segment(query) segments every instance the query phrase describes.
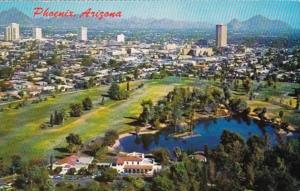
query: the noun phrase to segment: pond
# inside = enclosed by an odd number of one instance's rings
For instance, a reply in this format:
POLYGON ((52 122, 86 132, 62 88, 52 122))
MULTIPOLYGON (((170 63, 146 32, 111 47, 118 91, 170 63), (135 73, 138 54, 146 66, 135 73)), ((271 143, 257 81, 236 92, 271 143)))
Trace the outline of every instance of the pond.
POLYGON ((246 141, 249 137, 253 135, 257 135, 265 139, 267 138, 267 141, 270 146, 278 143, 278 141, 284 141, 286 137, 279 138, 274 128, 270 124, 266 124, 247 117, 231 117, 229 118, 220 118, 209 120, 202 120, 198 122, 195 126, 193 130, 193 136, 181 138, 175 138, 169 135, 172 133, 172 129, 165 129, 155 134, 143 134, 138 136, 134 135, 125 136, 119 140, 120 142, 119 149, 126 152, 137 152, 148 153, 157 148, 164 148, 168 150, 172 153, 176 147, 178 147, 186 151, 196 151, 203 150, 205 145, 208 145, 209 148, 215 148, 219 144, 221 135, 224 130, 237 133, 246 141))

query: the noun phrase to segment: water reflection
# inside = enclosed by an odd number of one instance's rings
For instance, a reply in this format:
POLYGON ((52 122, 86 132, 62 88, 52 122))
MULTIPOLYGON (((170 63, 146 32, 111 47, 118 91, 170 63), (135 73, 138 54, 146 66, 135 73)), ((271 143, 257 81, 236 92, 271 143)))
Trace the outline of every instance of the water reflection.
POLYGON ((240 135, 246 140, 253 135, 257 135, 264 139, 267 139, 269 144, 273 145, 279 142, 278 137, 274 129, 268 124, 258 121, 252 119, 244 116, 236 116, 232 117, 223 118, 202 120, 197 123, 196 124, 193 130, 194 136, 190 137, 180 138, 175 138, 170 135, 173 129, 165 129, 155 134, 143 134, 138 136, 134 135, 127 136, 120 139, 120 149, 127 152, 142 152, 147 153, 156 148, 160 147, 168 149, 171 154, 176 147, 186 151, 204 150, 204 145, 208 145, 209 148, 215 148, 219 143, 221 134, 225 130, 238 133, 240 135))

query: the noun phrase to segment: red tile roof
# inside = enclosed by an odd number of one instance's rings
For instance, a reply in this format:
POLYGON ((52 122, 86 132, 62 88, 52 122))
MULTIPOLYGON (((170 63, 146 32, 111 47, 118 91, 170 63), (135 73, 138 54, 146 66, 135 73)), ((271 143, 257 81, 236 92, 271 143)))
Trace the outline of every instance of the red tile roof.
POLYGON ((118 156, 116 160, 117 165, 118 164, 122 164, 126 161, 135 162, 141 162, 142 160, 142 158, 135 156, 118 156))
POLYGON ((79 157, 74 155, 70 155, 72 156, 69 156, 65 158, 59 160, 54 163, 57 165, 67 164, 73 166, 77 163, 77 162, 79 159, 79 157))

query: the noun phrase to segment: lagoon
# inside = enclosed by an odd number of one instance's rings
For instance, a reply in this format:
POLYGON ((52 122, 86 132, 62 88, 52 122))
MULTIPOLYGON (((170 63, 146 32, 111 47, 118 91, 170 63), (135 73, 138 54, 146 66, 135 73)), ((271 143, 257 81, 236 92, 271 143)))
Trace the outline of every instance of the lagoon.
POLYGON ((255 120, 247 117, 239 117, 230 117, 211 119, 205 119, 200 121, 196 123, 193 129, 193 136, 181 138, 176 138, 171 135, 173 130, 171 129, 164 129, 159 132, 155 134, 151 134, 131 135, 123 137, 119 141, 119 150, 126 152, 137 152, 148 153, 157 148, 163 148, 167 149, 171 154, 177 146, 182 150, 189 151, 196 151, 203 150, 206 144, 211 149, 216 148, 220 142, 220 138, 224 130, 237 133, 246 141, 249 137, 253 135, 257 135, 263 139, 267 139, 267 143, 271 146, 276 144, 280 141, 284 141, 285 137, 279 137, 274 128, 270 124, 266 124, 260 121, 255 120))

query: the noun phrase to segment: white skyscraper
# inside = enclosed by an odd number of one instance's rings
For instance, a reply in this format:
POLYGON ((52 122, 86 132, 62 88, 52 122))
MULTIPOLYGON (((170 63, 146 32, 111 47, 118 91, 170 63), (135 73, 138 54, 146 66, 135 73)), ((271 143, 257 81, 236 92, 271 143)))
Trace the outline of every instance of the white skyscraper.
POLYGON ((11 23, 10 25, 5 28, 5 39, 6 41, 10 41, 19 40, 20 38, 19 24, 15 23, 11 23))
POLYGON ((42 29, 40 28, 33 28, 33 38, 37 40, 41 40, 42 38, 42 29))
POLYGON ((121 34, 117 35, 117 42, 125 42, 125 35, 124 34, 121 34))
POLYGON ((88 40, 87 35, 87 27, 81 27, 80 29, 79 40, 83 41, 87 41, 88 40))
POLYGON ((11 41, 11 27, 9 26, 8 25, 5 29, 5 38, 4 36, 5 41, 11 41))

